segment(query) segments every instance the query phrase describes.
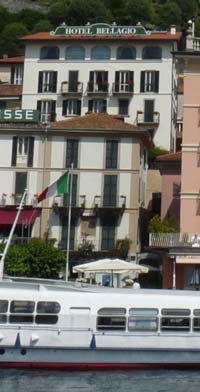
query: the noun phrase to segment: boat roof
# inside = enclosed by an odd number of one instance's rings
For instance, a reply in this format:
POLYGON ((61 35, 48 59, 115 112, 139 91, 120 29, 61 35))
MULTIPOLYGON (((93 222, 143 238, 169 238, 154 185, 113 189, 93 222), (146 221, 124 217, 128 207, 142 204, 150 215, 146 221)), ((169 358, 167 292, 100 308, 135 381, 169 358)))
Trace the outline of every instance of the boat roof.
POLYGON ((70 281, 57 280, 53 280, 34 278, 9 277, 0 281, 0 289, 16 290, 27 291, 32 291, 36 292, 45 291, 52 292, 50 291, 65 292, 77 292, 94 293, 119 294, 121 295, 126 294, 148 295, 165 296, 196 297, 200 296, 200 292, 197 290, 156 289, 142 289, 134 290, 132 287, 128 288, 114 288, 83 283, 70 281))

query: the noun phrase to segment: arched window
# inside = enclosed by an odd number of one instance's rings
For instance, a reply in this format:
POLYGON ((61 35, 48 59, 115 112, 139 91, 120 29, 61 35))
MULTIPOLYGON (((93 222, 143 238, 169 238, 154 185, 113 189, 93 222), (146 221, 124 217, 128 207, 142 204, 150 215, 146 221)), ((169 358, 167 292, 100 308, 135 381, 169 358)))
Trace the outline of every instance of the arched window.
POLYGON ((91 59, 96 60, 108 60, 110 59, 110 55, 111 51, 109 47, 99 46, 97 47, 93 47, 91 53, 91 59))
POLYGON ((136 49, 133 47, 121 47, 117 48, 117 59, 136 59, 136 49))
POLYGON ((47 47, 42 47, 40 53, 40 59, 59 59, 59 48, 57 47, 49 46, 47 47))
POLYGON ((81 60, 85 59, 85 48, 77 46, 73 46, 75 47, 68 47, 66 50, 66 59, 69 60, 81 60))
POLYGON ((162 57, 162 49, 160 47, 156 46, 147 46, 143 48, 142 54, 142 58, 145 59, 161 59, 162 57))

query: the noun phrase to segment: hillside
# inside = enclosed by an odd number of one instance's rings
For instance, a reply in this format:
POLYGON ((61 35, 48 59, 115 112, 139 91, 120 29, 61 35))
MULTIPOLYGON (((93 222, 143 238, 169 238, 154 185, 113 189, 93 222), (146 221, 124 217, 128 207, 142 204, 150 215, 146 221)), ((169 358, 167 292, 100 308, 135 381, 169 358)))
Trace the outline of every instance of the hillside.
POLYGON ((45 5, 45 0, 43 5, 42 2, 38 2, 29 0, 0 0, 0 6, 2 6, 9 10, 9 12, 13 13, 17 13, 26 8, 42 11, 47 12, 49 8, 47 7, 49 6, 45 5))

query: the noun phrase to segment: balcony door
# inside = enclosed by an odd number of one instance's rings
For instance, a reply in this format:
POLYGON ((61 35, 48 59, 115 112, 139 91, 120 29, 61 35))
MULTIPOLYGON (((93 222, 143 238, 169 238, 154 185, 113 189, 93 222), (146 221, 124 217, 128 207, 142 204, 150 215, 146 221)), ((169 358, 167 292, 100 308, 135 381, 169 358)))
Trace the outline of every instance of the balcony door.
POLYGON ((78 80, 78 71, 69 71, 69 92, 77 92, 78 80))
POLYGON ((149 123, 153 122, 154 105, 154 100, 145 100, 144 103, 144 122, 151 122, 149 123))

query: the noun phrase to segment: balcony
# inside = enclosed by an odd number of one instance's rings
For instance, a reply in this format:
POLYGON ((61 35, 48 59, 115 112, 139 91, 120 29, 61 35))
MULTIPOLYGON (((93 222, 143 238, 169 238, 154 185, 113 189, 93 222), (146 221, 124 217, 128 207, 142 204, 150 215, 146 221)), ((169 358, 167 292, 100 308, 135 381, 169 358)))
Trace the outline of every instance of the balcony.
POLYGON ((136 122, 138 126, 142 125, 143 126, 145 125, 158 126, 160 122, 160 113, 158 112, 153 112, 152 115, 148 115, 148 116, 142 111, 137 111, 136 120, 136 122))
POLYGON ((107 82, 102 82, 98 83, 92 82, 88 82, 87 87, 87 94, 90 95, 107 95, 109 91, 109 83, 107 82))
POLYGON ((112 199, 106 199, 99 195, 94 196, 93 210, 96 216, 107 216, 107 214, 118 215, 116 216, 122 215, 126 207, 126 196, 122 195, 118 197, 112 199))
MULTIPOLYGON (((67 196, 67 200, 64 195, 61 196, 55 196, 53 200, 52 207, 53 211, 57 214, 62 215, 68 215, 69 207, 69 203, 68 194, 67 196)), ((72 198, 71 211, 72 217, 78 218, 76 217, 82 216, 83 212, 85 208, 86 202, 86 197, 85 195, 81 195, 73 199, 73 195, 72 198)))
POLYGON ((149 245, 150 247, 159 248, 164 248, 177 247, 181 248, 188 247, 195 247, 200 248, 200 235, 191 234, 185 233, 150 233, 149 238, 149 245))
POLYGON ((133 81, 130 81, 126 83, 118 83, 116 82, 112 84, 112 93, 113 95, 117 95, 128 96, 133 95, 134 90, 134 86, 133 81))
POLYGON ((186 41, 186 49, 189 50, 198 51, 199 53, 200 49, 200 38, 198 37, 187 36, 186 41))
POLYGON ((78 96, 82 95, 83 91, 83 83, 78 81, 79 82, 70 83, 66 81, 63 81, 61 84, 61 94, 64 95, 73 95, 78 96))

